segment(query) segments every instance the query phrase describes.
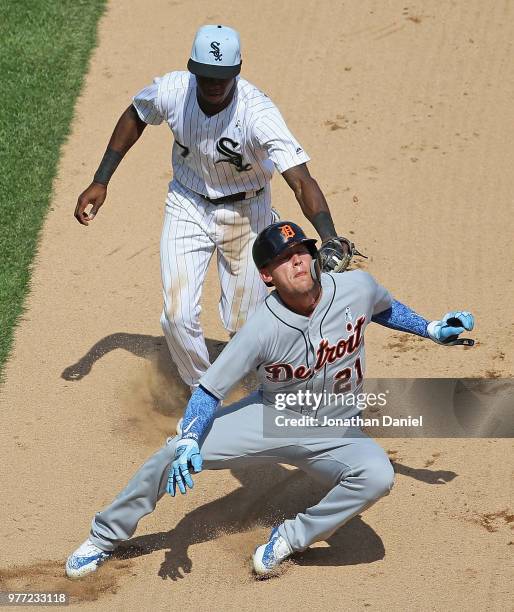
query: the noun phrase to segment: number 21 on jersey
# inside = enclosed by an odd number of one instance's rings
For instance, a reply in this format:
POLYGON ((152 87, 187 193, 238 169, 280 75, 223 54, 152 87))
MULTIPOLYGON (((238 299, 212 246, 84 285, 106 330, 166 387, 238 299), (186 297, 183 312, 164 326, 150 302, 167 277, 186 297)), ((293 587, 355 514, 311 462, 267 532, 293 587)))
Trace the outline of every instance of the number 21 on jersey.
POLYGON ((334 377, 333 393, 344 394, 352 391, 352 377, 353 369, 355 369, 356 375, 356 387, 362 382, 363 376, 361 361, 358 357, 353 365, 354 366, 344 368, 336 373, 334 377))

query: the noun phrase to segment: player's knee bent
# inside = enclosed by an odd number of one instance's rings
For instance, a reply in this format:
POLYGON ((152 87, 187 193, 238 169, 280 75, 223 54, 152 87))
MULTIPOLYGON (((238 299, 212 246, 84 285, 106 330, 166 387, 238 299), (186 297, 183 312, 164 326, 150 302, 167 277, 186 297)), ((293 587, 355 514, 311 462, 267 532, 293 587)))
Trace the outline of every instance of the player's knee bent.
POLYGON ((382 462, 374 462, 366 466, 365 470, 363 475, 365 479, 363 483, 366 497, 369 501, 377 500, 384 496, 388 495, 391 490, 394 483, 394 471, 389 461, 382 462))

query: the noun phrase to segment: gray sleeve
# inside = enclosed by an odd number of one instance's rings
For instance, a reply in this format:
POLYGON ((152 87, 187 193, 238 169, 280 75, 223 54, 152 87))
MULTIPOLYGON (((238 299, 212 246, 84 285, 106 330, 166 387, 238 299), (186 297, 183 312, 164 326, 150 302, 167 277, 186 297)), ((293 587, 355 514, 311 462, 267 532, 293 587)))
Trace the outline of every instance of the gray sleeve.
POLYGON ((160 125, 165 118, 160 102, 159 89, 160 78, 155 78, 152 84, 144 88, 134 96, 132 103, 136 110, 141 120, 148 124, 155 125, 160 125))
POLYGON ((393 299, 389 291, 379 284, 373 279, 375 286, 375 295, 373 311, 373 315, 380 313, 392 307, 393 299))
POLYGON ((367 308, 370 308, 372 316, 391 308, 393 299, 388 290, 381 286, 371 274, 362 270, 355 270, 347 273, 355 276, 357 287, 361 288, 366 296, 367 308))
POLYGON ((220 355, 201 378, 199 384, 220 400, 224 398, 235 384, 251 371, 255 369, 262 360, 261 355, 261 340, 258 321, 260 318, 257 313, 251 317, 229 342, 220 355))

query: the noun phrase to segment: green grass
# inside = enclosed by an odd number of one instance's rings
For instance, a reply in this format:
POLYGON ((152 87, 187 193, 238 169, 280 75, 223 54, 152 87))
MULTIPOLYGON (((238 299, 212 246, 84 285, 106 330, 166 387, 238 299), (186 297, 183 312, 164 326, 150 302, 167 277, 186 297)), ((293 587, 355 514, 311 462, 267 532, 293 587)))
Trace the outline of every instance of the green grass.
POLYGON ((97 23, 105 7, 105 0, 0 0, 0 331, 0 374, 11 347, 14 326, 23 309, 23 302, 29 286, 32 260, 37 246, 39 232, 51 198, 52 182, 57 170, 61 146, 68 135, 76 98, 80 91, 91 51, 95 44, 97 23))

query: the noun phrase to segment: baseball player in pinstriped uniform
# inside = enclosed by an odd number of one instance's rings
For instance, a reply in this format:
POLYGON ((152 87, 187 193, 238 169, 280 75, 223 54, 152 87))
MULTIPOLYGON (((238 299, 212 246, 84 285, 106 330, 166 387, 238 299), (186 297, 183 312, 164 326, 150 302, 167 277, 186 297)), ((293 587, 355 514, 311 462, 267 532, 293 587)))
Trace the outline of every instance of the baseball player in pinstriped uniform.
POLYGON ((306 166, 309 157, 291 134, 277 108, 267 96, 238 75, 241 68, 239 34, 231 28, 213 25, 200 28, 195 37, 187 72, 170 72, 136 94, 132 103, 119 119, 93 182, 79 197, 75 212, 78 221, 85 225, 92 221, 106 198, 108 182, 122 158, 139 137, 147 125, 168 124, 174 136, 172 155, 173 178, 169 185, 160 249, 164 304, 161 323, 173 359, 183 380, 194 389, 209 365, 209 357, 199 321, 201 292, 208 264, 215 250, 221 287, 220 313, 225 329, 234 333, 266 297, 267 291, 251 260, 251 247, 256 235, 274 220, 270 200, 270 181, 275 167, 293 190, 302 210, 324 241, 337 235, 325 198, 306 166))
POLYGON ((350 418, 360 412, 355 403, 337 400, 361 391, 365 369, 364 338, 367 325, 373 321, 394 329, 416 334, 442 344, 473 344, 472 340, 458 338, 463 331, 473 329, 473 315, 463 311, 447 313, 441 320, 429 322, 395 299, 366 272, 358 270, 342 274, 320 273, 316 241, 307 238, 299 226, 285 221, 270 225, 258 235, 253 247, 253 258, 263 281, 276 288, 228 344, 220 356, 201 379, 185 410, 182 434, 172 438, 143 465, 109 507, 95 515, 89 537, 67 560, 66 571, 68 577, 77 578, 95 571, 99 563, 107 558, 120 542, 133 536, 140 519, 152 511, 165 492, 175 496, 177 485, 182 494, 194 486, 189 470, 241 468, 268 463, 284 463, 296 466, 326 486, 327 494, 318 503, 275 527, 268 541, 257 548, 253 556, 254 571, 261 575, 269 574, 292 553, 304 550, 315 542, 326 539, 351 518, 391 491, 394 473, 387 456, 382 448, 355 426, 342 427, 338 432, 322 426, 326 417, 350 418), (311 414, 318 424, 269 431, 267 423, 276 419, 279 394, 297 394, 317 394, 322 400, 316 405, 303 402, 279 414, 297 417, 311 414), (255 368, 262 388, 232 405, 218 410, 219 403, 237 381, 255 368))

